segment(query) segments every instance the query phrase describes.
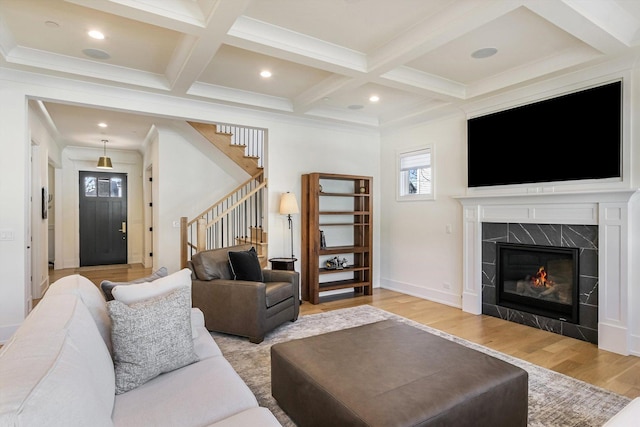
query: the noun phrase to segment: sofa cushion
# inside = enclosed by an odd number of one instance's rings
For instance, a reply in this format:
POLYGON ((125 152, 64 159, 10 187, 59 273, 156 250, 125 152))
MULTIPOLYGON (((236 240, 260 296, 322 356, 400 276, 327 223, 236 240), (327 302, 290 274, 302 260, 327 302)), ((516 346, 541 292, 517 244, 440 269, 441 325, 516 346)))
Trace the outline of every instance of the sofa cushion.
POLYGON ((235 246, 218 249, 213 249, 199 252, 193 255, 191 262, 194 268, 195 273, 198 279, 206 281, 220 279, 231 280, 232 276, 229 263, 228 251, 240 251, 247 250, 252 246, 248 245, 237 245, 235 246))
POLYGON ((81 275, 76 274, 61 278, 53 283, 47 291, 46 295, 72 294, 80 298, 83 303, 89 311, 109 351, 111 351, 111 321, 108 313, 104 296, 92 281, 81 275))
POLYGON ((242 280, 259 282, 263 282, 263 275, 261 266, 255 248, 251 247, 248 251, 229 251, 228 256, 231 270, 234 280, 242 280))
MULTIPOLYGON (((223 356, 208 358, 180 369, 161 375, 133 390, 116 396, 113 417, 114 424, 120 427, 129 426, 133 427, 144 426, 162 427, 167 426, 203 426, 211 424, 249 409, 259 407, 256 398, 248 387, 223 356), (153 408, 153 410, 141 410, 141 408, 153 408)), ((244 424, 248 425, 262 425, 260 424, 244 424)))
POLYGON ((188 287, 191 292, 191 271, 185 268, 175 273, 155 280, 151 282, 145 282, 129 285, 118 285, 112 289, 112 293, 115 299, 128 305, 134 303, 154 298, 161 295, 182 287, 188 287))
POLYGON ((171 371, 197 361, 197 356, 194 351, 191 328, 191 301, 190 290, 184 286, 180 288, 152 299, 127 305, 117 300, 108 302, 108 307, 112 322, 112 338, 115 369, 115 378, 116 394, 123 393, 139 386, 163 373, 171 371))
MULTIPOLYGON (((127 285, 118 285, 111 290, 116 299, 128 305, 135 302, 139 302, 156 297, 169 292, 180 287, 187 287, 191 291, 191 281, 190 276, 192 272, 188 269, 184 269, 167 276, 163 277, 151 282, 132 283, 127 285)), ((192 312, 192 338, 195 339, 198 335, 198 328, 196 327, 197 319, 194 319, 192 312)))
POLYGON ((282 427, 282 426, 273 414, 267 408, 261 407, 253 408, 244 411, 211 425, 211 427, 244 427, 249 426, 272 427, 282 427))
POLYGON ((66 294, 51 295, 47 293, 45 297, 28 316, 0 353, 0 426, 112 426, 111 416, 115 399, 113 362, 109 353, 88 309, 78 296, 66 294))
POLYGON ((107 280, 103 280, 100 285, 100 287, 107 301, 113 300, 114 298, 112 294, 112 291, 115 286, 135 284, 154 281, 163 277, 166 277, 168 273, 166 267, 162 267, 146 277, 141 278, 126 282, 114 282, 107 280))

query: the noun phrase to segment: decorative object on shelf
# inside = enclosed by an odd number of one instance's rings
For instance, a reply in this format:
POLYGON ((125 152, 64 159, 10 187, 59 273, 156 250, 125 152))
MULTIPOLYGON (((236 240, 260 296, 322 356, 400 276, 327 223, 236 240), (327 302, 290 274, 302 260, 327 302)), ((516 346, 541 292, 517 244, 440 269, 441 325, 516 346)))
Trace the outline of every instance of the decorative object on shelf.
POLYGON ((323 192, 323 190, 322 185, 319 185, 318 188, 319 188, 319 192, 323 192))
POLYGON ((364 194, 365 192, 366 194, 366 188, 363 186, 359 188, 360 193, 364 194))
POLYGON ((325 268, 329 270, 338 270, 343 269, 348 267, 348 262, 346 258, 341 259, 337 256, 330 259, 326 260, 325 264, 325 268))
POLYGON ((320 230, 320 248, 322 249, 326 249, 326 242, 325 235, 323 231, 324 230, 320 230))
POLYGON ((106 151, 106 144, 109 140, 103 139, 104 155, 99 158, 98 162, 96 167, 100 169, 111 169, 113 168, 111 159, 107 156, 106 151))
POLYGON ((293 251, 293 243, 292 214, 298 214, 299 210, 298 205, 295 194, 288 192, 281 195, 279 213, 287 216, 289 229, 291 236, 291 258, 295 258, 293 251))

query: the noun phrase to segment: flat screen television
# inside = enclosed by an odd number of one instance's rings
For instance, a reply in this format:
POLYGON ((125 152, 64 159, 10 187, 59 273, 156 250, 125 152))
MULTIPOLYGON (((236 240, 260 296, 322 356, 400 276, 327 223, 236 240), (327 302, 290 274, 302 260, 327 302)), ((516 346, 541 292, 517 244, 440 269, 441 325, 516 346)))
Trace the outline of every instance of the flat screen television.
POLYGON ((473 187, 616 178, 621 177, 622 129, 622 81, 612 83, 469 119, 467 124, 468 138, 468 186, 473 187))

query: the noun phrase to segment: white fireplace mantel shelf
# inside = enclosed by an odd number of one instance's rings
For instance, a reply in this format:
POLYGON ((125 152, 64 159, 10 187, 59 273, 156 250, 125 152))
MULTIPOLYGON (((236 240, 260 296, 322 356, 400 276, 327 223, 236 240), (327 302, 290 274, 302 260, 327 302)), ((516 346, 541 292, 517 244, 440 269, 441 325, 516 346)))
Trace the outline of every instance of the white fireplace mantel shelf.
POLYGON ((464 311, 476 314, 482 313, 482 226, 483 222, 598 225, 599 252, 598 261, 599 315, 598 330, 598 344, 600 348, 625 355, 632 354, 640 356, 640 325, 629 308, 640 306, 640 292, 631 292, 631 283, 640 283, 640 267, 631 264, 632 247, 640 248, 640 236, 634 241, 630 238, 632 231, 640 229, 640 208, 636 202, 640 194, 636 188, 627 190, 535 193, 521 194, 487 193, 454 197, 463 205, 463 283, 462 306, 464 311))

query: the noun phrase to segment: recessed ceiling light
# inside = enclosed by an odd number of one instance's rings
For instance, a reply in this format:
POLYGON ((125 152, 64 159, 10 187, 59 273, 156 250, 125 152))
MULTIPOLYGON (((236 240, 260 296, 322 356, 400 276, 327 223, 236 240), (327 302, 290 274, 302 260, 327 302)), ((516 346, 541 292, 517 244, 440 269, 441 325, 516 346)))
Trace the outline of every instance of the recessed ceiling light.
POLYGON ((374 103, 379 101, 380 99, 378 95, 373 95, 371 96, 370 96, 369 100, 370 102, 374 102, 374 103))
POLYGON ((269 70, 264 70, 260 72, 260 76, 264 78, 269 78, 273 75, 272 74, 269 70))
POLYGON ((105 60, 110 58, 110 54, 107 52, 103 50, 91 48, 87 48, 82 50, 82 53, 89 57, 96 59, 105 60))
POLYGON ((98 126, 102 128, 106 128, 108 125, 106 123, 102 122, 97 124, 99 125, 98 126))
POLYGON ((471 54, 472 57, 477 59, 481 59, 490 57, 496 54, 498 51, 497 49, 492 47, 487 47, 489 48, 482 48, 475 51, 471 54))
POLYGON ((103 40, 105 37, 103 33, 97 30, 92 30, 88 32, 88 35, 92 38, 99 40, 103 40))

